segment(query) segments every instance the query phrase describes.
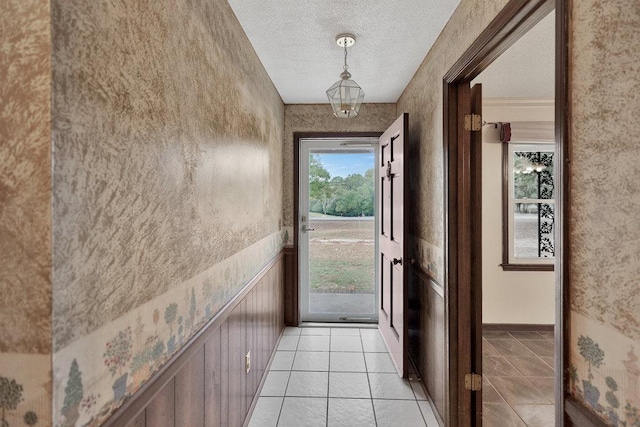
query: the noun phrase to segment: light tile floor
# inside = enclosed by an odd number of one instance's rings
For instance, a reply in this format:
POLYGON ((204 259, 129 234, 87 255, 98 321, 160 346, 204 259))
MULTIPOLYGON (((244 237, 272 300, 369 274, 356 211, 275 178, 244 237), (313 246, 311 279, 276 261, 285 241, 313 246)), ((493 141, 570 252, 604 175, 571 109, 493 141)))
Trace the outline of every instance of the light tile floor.
POLYGON ((397 374, 380 335, 376 329, 306 327, 302 328, 286 328, 278 347, 249 424, 250 427, 291 427, 314 426, 349 427, 390 426, 417 427, 421 426, 434 427, 439 426, 419 382, 402 379, 397 374))

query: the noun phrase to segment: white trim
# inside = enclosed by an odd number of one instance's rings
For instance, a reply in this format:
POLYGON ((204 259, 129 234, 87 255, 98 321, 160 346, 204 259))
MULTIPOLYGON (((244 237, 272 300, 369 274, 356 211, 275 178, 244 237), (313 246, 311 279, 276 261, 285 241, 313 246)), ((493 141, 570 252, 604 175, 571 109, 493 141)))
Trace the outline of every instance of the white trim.
MULTIPOLYGON (((535 144, 510 143, 508 146, 508 204, 508 260, 509 264, 544 264, 553 265, 556 257, 542 258, 516 258, 515 253, 514 235, 515 227, 515 215, 514 204, 525 199, 514 199, 514 176, 513 172, 514 164, 514 152, 540 152, 542 151, 555 153, 555 146, 541 143, 535 144)), ((533 204, 540 203, 551 204, 555 206, 555 198, 546 200, 536 199, 526 199, 527 202, 533 204)), ((554 177, 554 187, 555 185, 555 175, 554 177)), ((555 155, 554 157, 554 166, 555 164, 555 155)))
POLYGON ((530 98, 485 98, 482 100, 483 106, 483 120, 489 122, 529 122, 548 121, 553 122, 555 119, 554 99, 530 98))
POLYGON ((487 108, 492 109, 506 108, 509 109, 549 109, 553 110, 555 100, 552 98, 482 98, 483 110, 487 108))

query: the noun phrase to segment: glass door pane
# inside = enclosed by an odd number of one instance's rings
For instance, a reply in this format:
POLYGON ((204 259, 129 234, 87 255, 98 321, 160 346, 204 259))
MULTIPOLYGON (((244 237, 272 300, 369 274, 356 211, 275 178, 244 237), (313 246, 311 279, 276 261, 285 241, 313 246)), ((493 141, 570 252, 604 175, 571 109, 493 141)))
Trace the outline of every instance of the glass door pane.
POLYGON ((345 147, 341 146, 327 146, 328 141, 315 141, 317 145, 310 145, 305 153, 301 153, 301 160, 308 162, 307 172, 305 183, 301 177, 301 185, 305 185, 305 201, 301 204, 302 222, 301 245, 307 250, 300 253, 306 258, 301 264, 301 313, 303 321, 318 321, 363 322, 376 320, 375 254, 376 248, 376 202, 375 152, 372 146, 345 147))

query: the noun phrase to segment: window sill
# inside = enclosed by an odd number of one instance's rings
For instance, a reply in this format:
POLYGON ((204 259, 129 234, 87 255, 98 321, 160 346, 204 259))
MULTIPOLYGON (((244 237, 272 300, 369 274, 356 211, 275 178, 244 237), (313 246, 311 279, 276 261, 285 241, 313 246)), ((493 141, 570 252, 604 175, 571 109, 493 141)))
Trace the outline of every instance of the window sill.
POLYGON ((505 271, 554 271, 554 264, 500 264, 504 272, 505 271))

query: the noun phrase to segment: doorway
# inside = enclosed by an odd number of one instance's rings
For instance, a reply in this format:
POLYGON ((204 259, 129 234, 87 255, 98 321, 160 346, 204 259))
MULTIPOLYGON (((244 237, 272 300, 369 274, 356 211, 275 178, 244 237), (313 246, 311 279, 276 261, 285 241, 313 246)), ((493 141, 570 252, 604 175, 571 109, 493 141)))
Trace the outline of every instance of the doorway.
POLYGON ((555 244, 555 333, 553 341, 557 356, 554 362, 555 372, 559 372, 555 381, 555 421, 562 426, 565 381, 563 344, 566 319, 564 284, 567 253, 562 246, 566 232, 566 170, 564 166, 567 140, 567 16, 566 1, 530 0, 525 2, 511 0, 444 77, 445 169, 445 204, 447 300, 447 327, 452 350, 450 357, 449 396, 451 403, 449 415, 451 425, 483 425, 482 294, 482 243, 484 238, 482 230, 482 88, 478 85, 471 87, 471 82, 496 59, 555 8, 556 12, 554 123, 555 155, 554 173, 556 178, 555 197, 555 228, 553 232, 555 244))
POLYGON ((554 425, 554 358, 555 288, 554 265, 555 243, 553 235, 555 225, 554 174, 554 67, 555 13, 551 11, 472 81, 471 85, 482 84, 482 277, 482 385, 483 425, 488 427, 504 425, 522 426, 554 425))
POLYGON ((299 196, 298 209, 300 316, 302 322, 376 323, 377 319, 376 301, 378 300, 376 283, 377 223, 377 205, 378 183, 376 166, 378 138, 344 138, 336 139, 306 138, 299 141, 299 196))

